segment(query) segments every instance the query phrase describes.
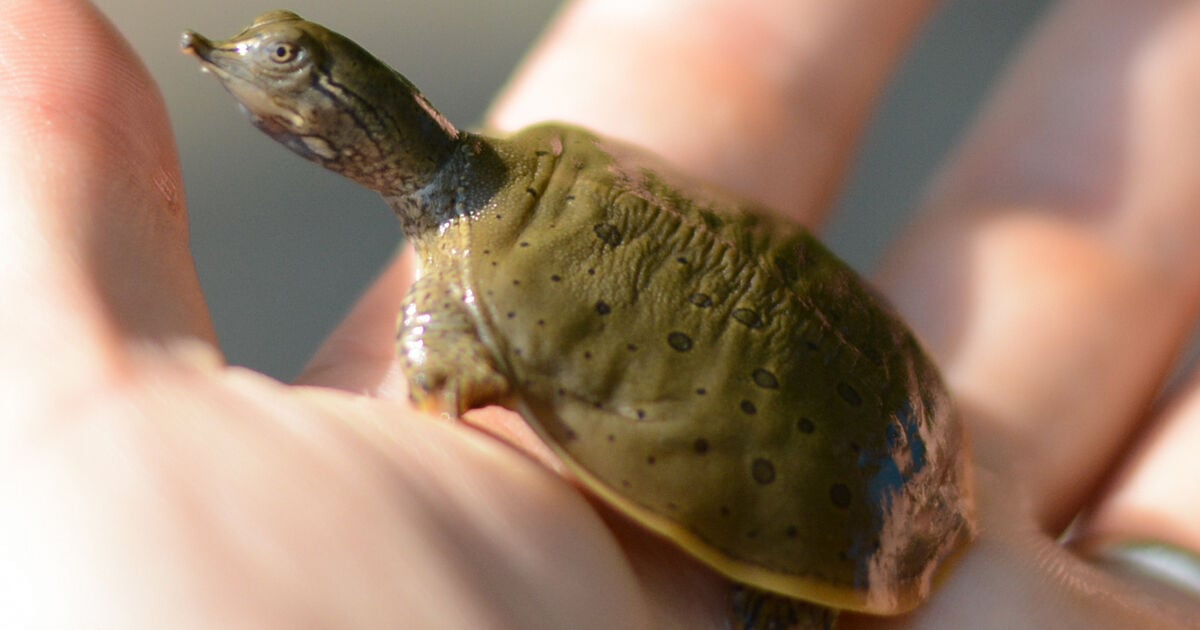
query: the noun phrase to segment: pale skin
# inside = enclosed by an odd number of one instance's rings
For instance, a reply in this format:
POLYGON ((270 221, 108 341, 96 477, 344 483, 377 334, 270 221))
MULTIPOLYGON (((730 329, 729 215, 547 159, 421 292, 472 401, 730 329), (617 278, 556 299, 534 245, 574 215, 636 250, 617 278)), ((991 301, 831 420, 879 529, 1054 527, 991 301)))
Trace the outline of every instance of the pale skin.
MULTIPOLYGON (((78 0, 0 0, 0 138, 0 284, 11 297, 0 315, 6 335, 0 359, 0 413, 7 448, 0 492, 0 605, 11 627, 156 627, 185 618, 199 626, 318 627, 721 627, 727 604, 725 581, 598 507, 556 473, 477 427, 529 443, 512 416, 478 413, 472 425, 442 423, 409 408, 391 357, 395 313, 410 280, 409 257, 400 254, 315 357, 297 387, 222 364, 189 253, 180 173, 162 101, 140 62, 94 8, 78 0)), ((974 444, 982 534, 928 605, 901 621, 842 617, 841 627, 1161 627, 1197 614, 1200 604, 1166 596, 1166 590, 1110 573, 1053 541, 1073 516, 1086 510, 1080 541, 1152 539, 1200 551, 1200 379, 1193 373, 1160 406, 1148 406, 1195 321, 1200 292, 1200 2, 1062 2, 1036 33, 975 126, 930 189, 921 217, 890 254, 877 281, 929 346, 961 402, 974 444)), ((819 225, 841 181, 870 105, 908 40, 932 7, 928 0, 728 2, 633 3, 593 0, 567 11, 491 112, 492 124, 509 129, 547 118, 567 119, 648 146, 680 166, 819 225)))

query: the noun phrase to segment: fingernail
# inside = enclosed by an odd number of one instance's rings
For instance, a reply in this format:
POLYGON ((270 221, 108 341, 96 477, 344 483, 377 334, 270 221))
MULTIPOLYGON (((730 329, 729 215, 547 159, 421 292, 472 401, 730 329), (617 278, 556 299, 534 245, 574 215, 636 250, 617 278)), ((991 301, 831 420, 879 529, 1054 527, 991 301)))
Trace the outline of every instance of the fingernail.
POLYGON ((1107 545, 1093 551, 1090 555, 1097 564, 1121 574, 1132 574, 1164 584, 1193 597, 1200 597, 1200 554, 1171 544, 1157 541, 1130 541, 1107 545))

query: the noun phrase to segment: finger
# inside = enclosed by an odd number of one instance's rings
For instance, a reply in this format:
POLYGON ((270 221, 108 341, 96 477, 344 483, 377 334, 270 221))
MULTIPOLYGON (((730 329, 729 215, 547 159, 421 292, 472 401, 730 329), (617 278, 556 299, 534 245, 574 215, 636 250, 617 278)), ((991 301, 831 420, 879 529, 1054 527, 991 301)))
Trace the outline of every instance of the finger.
POLYGON ((1123 445, 1180 348, 1200 301, 1200 189, 1193 166, 1200 161, 1200 47, 1200 4, 1183 2, 1072 2, 1062 4, 1036 35, 930 195, 930 213, 903 241, 883 273, 884 285, 947 369, 949 380, 975 420, 974 432, 981 460, 1019 467, 1012 480, 1032 484, 1038 520, 1055 531, 1076 513, 1123 445))
POLYGON ((404 387, 396 369, 396 353, 395 346, 397 319, 403 299, 412 284, 416 259, 411 245, 405 245, 372 284, 348 315, 322 344, 297 380, 297 384, 317 385, 392 398, 405 396, 404 387))
POLYGON ((76 0, 3 0, 5 25, 0 34, 0 136, 0 186, 4 207, 0 220, 4 244, 0 249, 0 285, 6 294, 23 296, 0 315, 13 343, 3 355, 11 371, 22 372, 53 357, 55 371, 82 363, 75 358, 113 355, 95 348, 131 340, 161 343, 179 337, 214 338, 187 247, 187 223, 180 174, 167 116, 156 86, 124 40, 92 5, 76 0))
POLYGON ((648 147, 685 171, 767 203, 810 223, 818 221, 845 172, 868 113, 890 70, 933 2, 921 0, 881 3, 864 0, 837 2, 779 0, 755 3, 681 0, 651 3, 633 1, 587 0, 569 5, 502 95, 489 118, 497 128, 512 130, 540 120, 566 120, 648 147))
POLYGON ((1122 554, 1151 552, 1166 553, 1161 559, 1172 566, 1160 569, 1169 580, 1173 574, 1180 585, 1200 595, 1200 482, 1200 464, 1195 456, 1200 444, 1200 374, 1196 374, 1188 392, 1172 403, 1115 477, 1110 490, 1080 531, 1076 543, 1093 556, 1119 558, 1122 554), (1174 553, 1159 544, 1179 548, 1174 553))

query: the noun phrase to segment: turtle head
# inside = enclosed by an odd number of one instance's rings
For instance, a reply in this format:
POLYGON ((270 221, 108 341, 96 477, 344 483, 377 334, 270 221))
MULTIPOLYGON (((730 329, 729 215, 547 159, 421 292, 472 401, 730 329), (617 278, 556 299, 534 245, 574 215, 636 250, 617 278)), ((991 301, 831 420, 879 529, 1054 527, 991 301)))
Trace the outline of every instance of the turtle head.
POLYGON ((198 59, 205 70, 215 75, 259 129, 305 158, 340 173, 388 197, 410 195, 426 186, 455 148, 460 133, 433 108, 410 82, 347 38, 287 11, 274 11, 259 16, 249 28, 224 41, 212 41, 192 31, 185 32, 180 43, 184 52, 198 59))

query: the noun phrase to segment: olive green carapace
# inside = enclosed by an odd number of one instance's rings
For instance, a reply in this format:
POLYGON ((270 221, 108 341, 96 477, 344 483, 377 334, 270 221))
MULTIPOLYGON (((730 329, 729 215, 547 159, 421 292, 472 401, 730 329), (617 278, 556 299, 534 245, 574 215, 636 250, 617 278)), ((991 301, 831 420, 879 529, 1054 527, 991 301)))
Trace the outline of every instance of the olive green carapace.
MULTIPOLYGON (((961 430, 935 372, 909 334, 845 267, 803 229, 717 195, 685 197, 647 169, 627 169, 590 133, 549 124, 494 143, 501 161, 511 166, 511 181, 481 212, 449 223, 421 253, 429 274, 418 283, 404 324, 407 370, 420 376, 434 348, 420 322, 434 320, 446 304, 469 312, 472 331, 447 351, 491 358, 497 381, 508 384, 526 418, 598 494, 736 579, 838 607, 880 612, 910 606, 925 596, 936 564, 966 533, 961 430), (446 289, 474 299, 445 302, 446 289)), ((467 401, 464 407, 504 401, 504 396, 475 396, 472 383, 455 383, 454 372, 426 380, 467 401)))
POLYGON ((734 580, 758 589, 834 608, 889 614, 909 610, 928 596, 937 570, 973 535, 964 431, 936 371, 911 334, 856 276, 803 229, 754 206, 670 174, 642 153, 566 125, 545 123, 501 140, 458 131, 438 115, 407 81, 344 38, 287 12, 273 12, 230 40, 214 44, 189 32, 183 45, 221 79, 259 127, 301 155, 378 190, 398 214, 420 257, 421 272, 402 313, 398 352, 415 401, 426 409, 454 414, 495 403, 515 408, 597 496, 734 580))

